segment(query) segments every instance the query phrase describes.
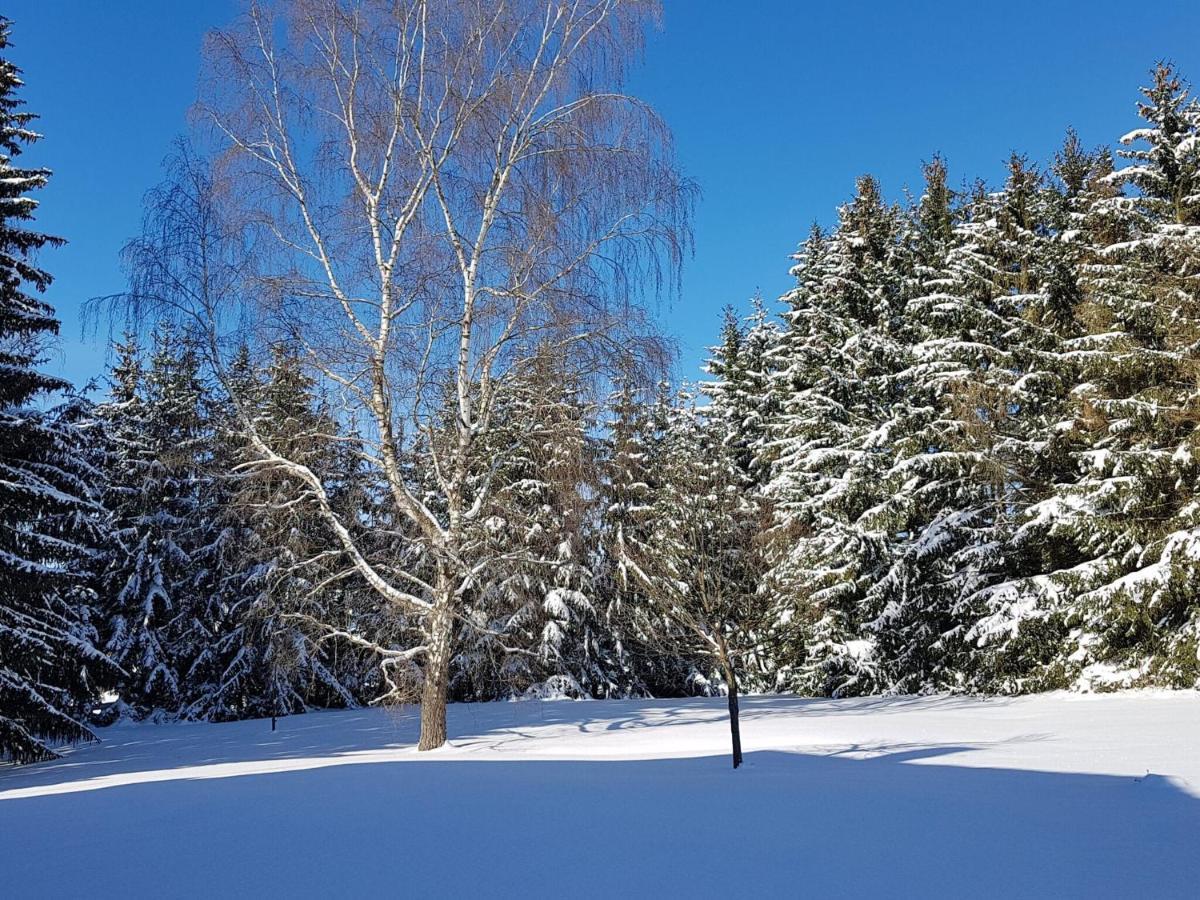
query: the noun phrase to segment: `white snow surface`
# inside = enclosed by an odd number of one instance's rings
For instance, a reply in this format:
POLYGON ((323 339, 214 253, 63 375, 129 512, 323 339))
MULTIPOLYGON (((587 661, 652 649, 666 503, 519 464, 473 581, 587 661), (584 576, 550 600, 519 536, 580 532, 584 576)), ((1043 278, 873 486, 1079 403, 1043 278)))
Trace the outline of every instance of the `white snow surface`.
POLYGON ((57 762, 0 770, 0 895, 15 897, 475 896, 914 897, 1197 897, 1200 884, 1200 697, 1195 692, 1131 692, 1105 695, 1053 694, 1016 698, 940 696, 816 700, 755 695, 742 699, 743 769, 731 770, 724 699, 522 702, 451 706, 449 747, 417 754, 414 710, 325 712, 280 719, 277 732, 263 719, 229 724, 118 724, 57 762))

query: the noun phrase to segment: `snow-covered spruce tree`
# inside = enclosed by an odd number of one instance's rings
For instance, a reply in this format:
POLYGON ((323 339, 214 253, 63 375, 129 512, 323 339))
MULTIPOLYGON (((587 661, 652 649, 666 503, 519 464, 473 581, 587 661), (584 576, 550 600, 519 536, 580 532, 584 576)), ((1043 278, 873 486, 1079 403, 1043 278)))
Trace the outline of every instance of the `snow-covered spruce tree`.
MULTIPOLYGON (((291 503, 293 487, 282 473, 238 471, 238 463, 254 456, 239 432, 240 418, 227 409, 220 413, 217 456, 211 469, 226 484, 220 506, 206 509, 206 515, 224 526, 213 564, 220 621, 188 669, 184 717, 217 720, 293 714, 315 707, 356 705, 353 689, 361 679, 361 651, 343 636, 353 636, 349 596, 358 583, 350 579, 340 555, 324 553, 329 540, 323 518, 312 503, 291 503)), ((258 429, 333 482, 339 480, 333 469, 348 462, 340 427, 314 394, 315 383, 304 372, 294 351, 276 346, 264 371, 258 371, 245 349, 230 363, 230 382, 245 413, 253 416, 258 429)), ((355 495, 352 470, 332 493, 333 502, 349 516, 355 495)))
POLYGON ((974 686, 1006 693, 1063 686, 1063 640, 1074 595, 1057 576, 1085 560, 1071 541, 1062 539, 1064 522, 1071 514, 1063 499, 1081 473, 1075 452, 1083 447, 1070 391, 1084 379, 1083 368, 1095 355, 1079 312, 1087 308, 1082 280, 1086 264, 1095 257, 1094 237, 1109 227, 1098 218, 1098 200, 1115 194, 1105 177, 1113 170, 1107 150, 1085 150, 1074 131, 1069 131, 1050 171, 1052 182, 1039 196, 1040 234, 1035 238, 1033 264, 1038 286, 1021 312, 1028 326, 1024 339, 1014 347, 1024 386, 1037 389, 1024 392, 1013 411, 1020 439, 1008 445, 1021 452, 1009 458, 1020 463, 1020 477, 998 551, 1003 557, 1003 578, 983 589, 975 606, 980 617, 965 636, 977 648, 974 686))
MULTIPOLYGON (((1010 563, 1005 550, 1017 517, 1028 501, 1030 472, 1045 433, 1047 405, 1062 394, 1062 382, 1055 374, 1056 335, 1043 322, 1050 297, 1041 264, 1048 233, 1049 188, 1023 158, 1013 155, 1004 189, 993 194, 977 189, 964 208, 940 274, 922 279, 906 310, 914 340, 912 365, 903 375, 909 420, 890 424, 896 454, 888 480, 895 497, 883 508, 890 533, 898 536, 894 563, 870 594, 878 617, 872 622, 892 666, 893 686, 905 691, 955 688, 977 683, 982 657, 968 638, 981 613, 984 594, 1005 577, 1010 563)), ((941 191, 927 190, 921 205, 934 202, 941 191)), ((941 221, 941 214, 917 217, 941 221)))
POLYGON ((1193 686, 1200 678, 1197 656, 1200 612, 1196 602, 1200 545, 1197 541, 1196 382, 1195 356, 1200 324, 1200 107, 1171 67, 1159 65, 1138 109, 1146 124, 1123 138, 1131 164, 1106 177, 1114 192, 1095 186, 1083 223, 1091 245, 1082 269, 1083 301, 1077 308, 1081 335, 1073 344, 1082 375, 1072 394, 1073 415, 1065 432, 1078 476, 1062 485, 1039 509, 1047 533, 1062 549, 1060 562, 1040 579, 1049 594, 1068 597, 1069 655, 1066 675, 1082 686, 1100 687, 1152 683, 1193 686))
POLYGON ((872 636, 864 631, 866 592, 887 566, 888 536, 872 515, 884 497, 881 482, 888 465, 886 433, 880 428, 894 399, 893 375, 902 368, 902 346, 897 339, 904 289, 900 211, 883 203, 876 181, 863 177, 854 200, 840 210, 838 227, 828 237, 815 228, 796 258, 797 287, 783 298, 785 327, 776 352, 774 386, 780 405, 766 450, 772 475, 766 491, 774 507, 766 588, 774 598, 780 686, 808 692, 836 694, 870 693, 884 684, 872 636))
MULTIPOLYGON (((753 298, 751 313, 740 321, 730 306, 724 309, 720 343, 711 347, 703 369, 708 378, 697 386, 705 401, 702 425, 711 440, 726 447, 740 478, 744 498, 759 519, 767 518, 770 500, 764 488, 770 476, 770 424, 779 412, 780 400, 773 368, 777 360, 780 331, 778 320, 770 315, 761 297, 753 298)), ((745 686, 756 689, 772 687, 775 663, 763 634, 746 643, 754 648, 753 654, 747 653, 741 661, 745 686)), ((765 585, 758 583, 753 586, 767 595, 765 585)))
POLYGON ((840 380, 842 369, 824 365, 834 359, 833 351, 853 329, 840 320, 824 320, 826 311, 819 301, 820 287, 826 273, 828 237, 816 224, 795 256, 796 263, 791 272, 798 284, 782 298, 784 326, 772 354, 770 391, 778 400, 778 413, 768 421, 767 439, 756 453, 755 467, 770 473, 764 492, 774 511, 765 536, 768 565, 762 586, 773 600, 773 646, 778 657, 777 679, 780 689, 813 690, 799 683, 798 671, 804 660, 809 628, 818 616, 814 587, 806 579, 813 567, 806 541, 816 535, 817 503, 808 502, 820 491, 807 468, 819 455, 811 452, 835 441, 844 417, 837 415, 840 403, 823 392, 845 396, 840 380))
POLYGON ((755 490, 765 479, 766 473, 758 462, 764 458, 763 447, 767 439, 768 424, 774 415, 777 396, 771 389, 773 364, 779 335, 778 323, 769 315, 761 298, 753 299, 753 309, 745 324, 740 320, 731 306, 724 309, 719 343, 711 348, 704 369, 709 378, 699 386, 708 401, 707 418, 720 428, 738 466, 747 476, 755 490))
POLYGON ((588 544, 596 494, 595 449, 589 435, 594 414, 583 396, 583 386, 557 351, 548 348, 535 354, 522 368, 510 392, 496 404, 483 468, 472 483, 473 491, 487 482, 488 498, 465 554, 478 561, 479 595, 473 599, 473 619, 463 627, 451 682, 454 695, 476 698, 549 693, 573 696, 607 696, 620 691, 608 674, 611 648, 601 635, 597 615, 592 553, 588 544))
POLYGON ((657 518, 656 502, 667 482, 667 432, 674 400, 668 382, 660 381, 651 389, 638 378, 626 374, 607 401, 608 416, 599 483, 599 509, 594 567, 598 595, 604 604, 601 620, 613 648, 611 678, 621 686, 622 692, 667 696, 688 692, 694 664, 676 652, 664 653, 662 634, 666 627, 647 591, 648 575, 641 570, 643 561, 653 556, 652 547, 661 524, 657 518))
MULTIPOLYGON (((69 555, 71 576, 59 590, 59 599, 78 621, 80 638, 93 648, 100 648, 100 627, 103 615, 103 601, 100 591, 103 574, 113 542, 111 515, 103 504, 106 464, 106 448, 103 423, 97 417, 95 404, 85 395, 71 391, 61 403, 49 410, 48 417, 60 438, 59 491, 80 500, 57 511, 47 511, 44 520, 46 533, 57 533, 63 540, 64 560, 69 555)), ((101 690, 116 684, 120 674, 119 668, 111 659, 97 651, 92 668, 93 689, 88 705, 92 719, 99 722, 95 703, 101 690)))
POLYGON ((209 466, 214 450, 210 397, 200 378, 198 353, 192 338, 168 324, 155 330, 149 364, 144 366, 135 340, 122 342, 111 378, 111 401, 98 409, 98 416, 107 423, 110 461, 106 503, 113 516, 116 547, 103 578, 106 600, 105 649, 126 672, 119 702, 136 716, 156 711, 173 716, 180 711, 188 696, 187 672, 219 630, 222 611, 217 589, 222 536, 220 486, 213 480, 209 466))
POLYGON ((7 57, 10 23, 0 17, 0 760, 27 762, 53 757, 55 744, 94 738, 85 723, 89 704, 108 675, 110 666, 97 649, 88 614, 87 574, 100 510, 88 493, 88 454, 70 408, 62 416, 34 406, 69 384, 37 371, 47 342, 59 329, 51 307, 36 296, 48 287, 52 277, 34 263, 38 250, 62 241, 29 229, 38 202, 29 194, 47 184, 48 170, 17 167, 14 161, 39 136, 31 127, 35 115, 22 109, 20 72, 7 57))

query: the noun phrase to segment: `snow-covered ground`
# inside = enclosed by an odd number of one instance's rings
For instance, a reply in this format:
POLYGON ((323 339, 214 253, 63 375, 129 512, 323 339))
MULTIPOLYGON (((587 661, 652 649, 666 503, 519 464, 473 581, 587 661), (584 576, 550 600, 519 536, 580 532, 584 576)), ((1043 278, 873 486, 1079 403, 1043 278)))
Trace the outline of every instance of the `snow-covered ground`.
POLYGON ((227 724, 117 725, 61 761, 0 772, 0 897, 356 896, 375 891, 387 896, 947 896, 1200 897, 1200 696, 1194 693, 1131 693, 1099 696, 1057 694, 1023 698, 903 697, 835 701, 756 696, 742 700, 746 766, 731 770, 723 700, 519 703, 452 706, 450 747, 427 755, 414 752, 415 715, 381 710, 330 712, 281 719, 275 733, 264 720, 227 724))

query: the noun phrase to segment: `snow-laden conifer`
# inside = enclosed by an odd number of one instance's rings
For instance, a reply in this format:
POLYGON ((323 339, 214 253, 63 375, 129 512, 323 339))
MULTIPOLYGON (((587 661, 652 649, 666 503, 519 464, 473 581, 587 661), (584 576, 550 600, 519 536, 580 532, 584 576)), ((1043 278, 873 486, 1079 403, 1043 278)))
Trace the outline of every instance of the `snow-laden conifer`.
POLYGON ((16 94, 22 85, 19 69, 8 59, 9 22, 0 17, 0 759, 25 762, 52 757, 55 745, 94 737, 86 723, 89 705, 111 667, 96 647, 90 612, 89 574, 103 513, 91 491, 93 457, 80 426, 79 407, 71 403, 61 411, 46 411, 47 400, 70 385, 39 370, 45 350, 60 326, 50 305, 39 297, 51 283, 51 275, 36 264, 37 251, 63 242, 30 228, 38 202, 31 194, 46 185, 50 171, 20 167, 16 160, 40 135, 31 128, 35 117, 16 94))

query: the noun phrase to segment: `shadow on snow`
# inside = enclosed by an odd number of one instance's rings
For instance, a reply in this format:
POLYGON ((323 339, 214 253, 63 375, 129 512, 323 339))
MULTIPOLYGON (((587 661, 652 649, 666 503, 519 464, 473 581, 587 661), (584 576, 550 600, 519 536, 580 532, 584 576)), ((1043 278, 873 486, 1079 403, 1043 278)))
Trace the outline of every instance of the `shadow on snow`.
MULTIPOLYGON (((85 753, 0 777, 0 861, 11 895, 209 896, 234 894, 347 895, 382 889, 392 895, 552 895, 985 896, 1194 896, 1200 877, 1200 802, 1161 777, 1132 778, 937 764, 938 756, 972 752, 966 745, 877 745, 866 760, 835 753, 750 752, 743 770, 732 772, 726 756, 604 761, 395 758, 415 729, 414 723, 370 712, 340 714, 336 730, 320 714, 290 719, 285 731, 262 731, 263 722, 210 726, 109 729, 108 755, 85 753), (263 772, 264 763, 332 756, 321 768, 263 772), (119 780, 149 761, 167 776, 134 784, 119 780), (218 778, 201 773, 205 764, 258 766, 218 778), (364 757, 362 747, 393 748, 389 759, 364 757), (37 795, 39 787, 67 784, 74 791, 37 795)), ((545 704, 548 718, 578 722, 579 704, 545 704)), ((455 742, 461 746, 487 742, 483 727, 455 742)), ((673 722, 670 701, 645 705, 673 722)), ((749 719, 775 702, 750 703, 749 719)), ((459 717, 460 731, 471 732, 470 715, 459 717)), ((636 727, 605 719, 601 728, 636 727)))

